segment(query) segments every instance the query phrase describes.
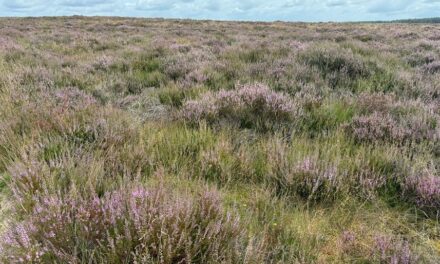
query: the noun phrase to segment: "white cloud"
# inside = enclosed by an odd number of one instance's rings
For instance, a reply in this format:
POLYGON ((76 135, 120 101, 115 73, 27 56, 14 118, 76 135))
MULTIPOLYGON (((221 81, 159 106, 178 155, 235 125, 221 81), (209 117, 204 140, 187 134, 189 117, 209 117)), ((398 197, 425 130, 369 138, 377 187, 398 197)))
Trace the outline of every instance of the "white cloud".
POLYGON ((378 1, 373 1, 368 10, 369 11, 375 13, 383 13, 396 12, 404 10, 410 6, 411 4, 415 3, 415 1, 409 0, 402 0, 384 1, 376 0, 378 1))
POLYGON ((15 16, 68 15, 78 14, 87 15, 106 15, 150 17, 196 18, 211 19, 256 20, 321 21, 330 21, 378 20, 434 16, 439 16, 440 0, 421 0, 417 1, 405 0, 286 0, 56 0, 52 1, 36 0, 0 0, 0 16, 15 16))
POLYGON ((58 0, 60 1, 56 1, 56 4, 61 6, 80 7, 91 7, 102 4, 107 4, 115 2, 116 1, 100 0, 58 0))
POLYGON ((32 1, 33 0, 15 0, 9 1, 5 0, 4 2, 3 0, 3 5, 5 8, 14 10, 15 9, 27 9, 39 6, 43 4, 45 2, 36 0, 32 1))

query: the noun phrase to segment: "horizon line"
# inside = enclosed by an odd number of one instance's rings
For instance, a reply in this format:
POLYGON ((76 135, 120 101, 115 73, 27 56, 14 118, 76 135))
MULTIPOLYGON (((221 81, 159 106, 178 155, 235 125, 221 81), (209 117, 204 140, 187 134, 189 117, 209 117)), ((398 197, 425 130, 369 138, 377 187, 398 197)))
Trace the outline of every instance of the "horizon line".
POLYGON ((98 15, 93 15, 71 14, 73 15, 46 16, 48 15, 26 16, 0 16, 0 19, 27 19, 60 18, 118 18, 129 19, 164 20, 175 20, 198 21, 227 22, 252 23, 305 23, 309 24, 330 23, 338 23, 342 24, 347 23, 411 23, 424 23, 428 24, 435 23, 437 22, 428 22, 429 20, 440 21, 440 17, 407 18, 387 20, 369 20, 349 21, 351 20, 343 21, 326 20, 320 21, 290 20, 252 20, 244 19, 240 20, 228 19, 191 18, 185 17, 180 18, 174 17, 156 17, 138 16, 98 15))

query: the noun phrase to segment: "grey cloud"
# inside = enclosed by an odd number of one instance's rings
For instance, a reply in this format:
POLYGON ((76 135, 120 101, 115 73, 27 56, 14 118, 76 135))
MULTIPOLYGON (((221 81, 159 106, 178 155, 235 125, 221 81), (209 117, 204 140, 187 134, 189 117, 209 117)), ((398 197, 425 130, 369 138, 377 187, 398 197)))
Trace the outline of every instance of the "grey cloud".
POLYGON ((411 0, 395 0, 393 1, 374 1, 370 6, 368 9, 369 12, 376 13, 383 13, 394 12, 404 10, 413 3, 415 2, 411 0))

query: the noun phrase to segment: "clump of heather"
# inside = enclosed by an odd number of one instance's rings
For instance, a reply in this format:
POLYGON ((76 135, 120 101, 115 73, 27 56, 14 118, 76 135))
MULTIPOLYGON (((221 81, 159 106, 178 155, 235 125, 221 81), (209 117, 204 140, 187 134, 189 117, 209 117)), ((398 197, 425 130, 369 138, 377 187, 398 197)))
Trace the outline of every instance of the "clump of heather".
POLYGON ((412 171, 403 184, 404 196, 414 202, 420 207, 425 209, 432 210, 435 212, 440 212, 440 177, 437 173, 435 168, 425 168, 424 170, 412 171))
POLYGON ((325 199, 331 200, 339 195, 341 185, 338 176, 338 172, 336 166, 318 161, 318 157, 307 157, 298 161, 294 164, 281 162, 278 164, 274 164, 272 169, 269 174, 270 180, 274 182, 277 192, 281 194, 292 194, 308 200, 321 201, 325 199))
POLYGON ((295 185, 296 192, 302 197, 310 199, 321 199, 328 196, 332 191, 336 191, 338 187, 337 176, 337 171, 336 167, 330 164, 325 164, 327 166, 321 167, 318 162, 315 158, 308 157, 298 163, 295 167, 294 172, 291 176, 289 181, 295 185))
POLYGON ((95 98, 81 90, 75 87, 70 87, 64 89, 55 91, 55 95, 54 96, 56 107, 58 107, 60 111, 66 111, 71 110, 76 111, 87 108, 96 103, 95 98))
POLYGON ((355 53, 350 49, 343 48, 337 45, 329 43, 325 45, 315 45, 310 47, 300 55, 300 60, 306 64, 316 68, 329 83, 330 87, 334 87, 349 83, 354 80, 371 75, 373 71, 369 67, 362 57, 355 53))
POLYGON ((205 192, 194 198, 177 197, 162 187, 148 189, 140 187, 111 192, 100 197, 96 196, 88 199, 54 196, 47 196, 41 199, 32 212, 25 220, 11 226, 2 239, 2 263, 80 263, 84 261, 111 263, 153 262, 170 263, 210 263, 229 262, 239 258, 239 250, 243 247, 242 234, 237 217, 224 213, 217 194, 211 191, 205 192))
POLYGON ((292 99, 285 94, 276 92, 271 90, 265 85, 258 83, 253 84, 238 85, 235 90, 222 90, 216 93, 208 93, 204 95, 200 99, 188 101, 184 104, 181 114, 186 121, 195 124, 203 120, 212 123, 223 119, 239 125, 241 127, 267 129, 274 125, 278 125, 289 122, 293 119, 293 115, 297 110, 292 99))
POLYGON ((372 250, 372 259, 381 262, 379 263, 400 264, 405 264, 418 263, 419 258, 412 252, 408 242, 403 240, 388 236, 384 235, 377 235, 374 239, 374 246, 372 250))
POLYGON ((0 52, 7 52, 22 51, 23 49, 14 39, 6 36, 1 36, 0 39, 0 52))
MULTIPOLYGON (((369 142, 386 141, 400 143, 411 141, 416 142, 420 142, 423 140, 437 141, 440 137, 439 124, 438 117, 432 114, 420 113, 422 114, 399 114, 399 111, 405 111, 409 112, 411 110, 403 108, 399 110, 397 107, 390 104, 388 106, 384 103, 381 107, 377 107, 378 111, 375 111, 371 114, 360 115, 353 118, 350 124, 344 126, 346 131, 354 137, 359 142, 369 142), (384 110, 388 107, 388 111, 384 110)), ((369 102, 370 106, 363 106, 366 107, 374 106, 369 102)))
POLYGON ((418 52, 414 53, 405 57, 405 61, 410 65, 414 67, 419 66, 425 66, 435 61, 436 57, 435 53, 429 52, 428 53, 422 52, 418 52))
POLYGON ((356 240, 356 234, 350 231, 344 231, 341 236, 340 239, 340 243, 343 248, 343 251, 346 251, 350 249, 355 244, 356 240))
POLYGON ((434 61, 424 66, 423 69, 424 72, 430 74, 436 74, 440 72, 440 61, 434 61))
POLYGON ((377 191, 384 187, 387 182, 388 175, 383 172, 375 172, 370 169, 372 168, 362 168, 355 174, 355 192, 360 195, 366 199, 370 199, 371 200, 377 198, 377 191))
POLYGON ((362 114, 377 112, 382 113, 388 112, 393 109, 396 99, 396 95, 387 93, 362 93, 357 96, 356 101, 356 106, 362 114))
POLYGON ((375 111, 372 115, 361 116, 355 117, 349 125, 345 127, 346 129, 357 141, 374 142, 378 140, 402 140, 404 137, 404 132, 401 127, 399 127, 396 121, 388 114, 383 114, 375 111))

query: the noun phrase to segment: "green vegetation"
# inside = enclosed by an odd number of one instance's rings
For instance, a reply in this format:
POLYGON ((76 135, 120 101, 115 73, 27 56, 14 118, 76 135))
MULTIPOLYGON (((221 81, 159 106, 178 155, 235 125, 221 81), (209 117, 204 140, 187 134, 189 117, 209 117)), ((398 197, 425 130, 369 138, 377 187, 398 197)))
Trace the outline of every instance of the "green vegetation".
POLYGON ((440 262, 440 73, 437 69, 440 57, 436 26, 421 24, 329 24, 258 23, 74 17, 70 18, 0 19, 0 220, 0 263, 436 263, 440 262))

